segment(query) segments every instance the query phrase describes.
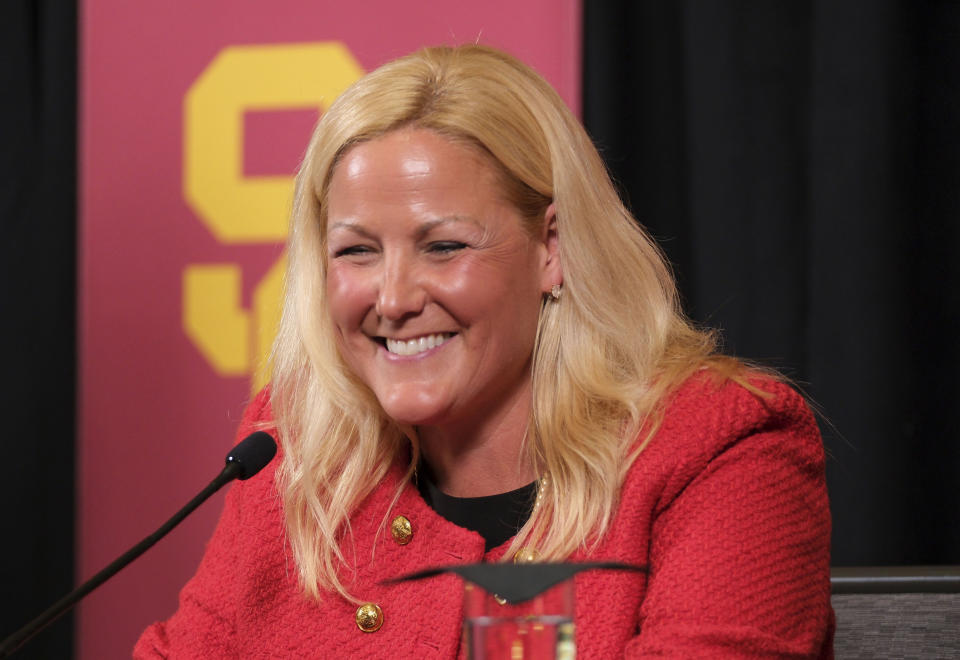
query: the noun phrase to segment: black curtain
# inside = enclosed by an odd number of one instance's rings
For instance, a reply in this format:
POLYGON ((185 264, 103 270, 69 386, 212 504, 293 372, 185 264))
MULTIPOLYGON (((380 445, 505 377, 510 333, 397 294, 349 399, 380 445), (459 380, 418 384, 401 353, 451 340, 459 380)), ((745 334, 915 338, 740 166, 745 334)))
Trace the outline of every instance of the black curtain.
POLYGON ((587 125, 636 216, 660 240, 676 270, 689 313, 697 321, 722 329, 727 351, 774 365, 795 380, 821 409, 834 521, 834 565, 960 563, 960 441, 954 427, 958 358, 958 228, 960 224, 960 3, 905 0, 730 1, 726 2, 624 0, 585 4, 584 114, 587 125))
MULTIPOLYGON (((75 231, 76 4, 62 0, 4 0, 0 5, 0 101, 3 147, 0 151, 0 217, 3 229, 0 250, 2 273, 3 418, 1 497, 4 512, 0 612, 0 638, 6 637, 72 588, 74 528, 75 256, 75 231)), ((16 657, 63 658, 72 656, 72 617, 66 616, 36 638, 16 657)))

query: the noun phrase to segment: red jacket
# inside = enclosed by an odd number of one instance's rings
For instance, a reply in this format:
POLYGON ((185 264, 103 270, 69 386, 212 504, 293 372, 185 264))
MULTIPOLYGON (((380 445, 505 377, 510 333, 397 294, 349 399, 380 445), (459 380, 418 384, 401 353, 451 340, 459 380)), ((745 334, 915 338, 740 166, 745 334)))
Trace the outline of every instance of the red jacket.
MULTIPOLYGON (((829 570, 830 521, 824 475, 824 453, 816 424, 802 399, 784 384, 762 383, 775 397, 765 402, 733 383, 716 386, 700 376, 685 384, 673 397, 659 431, 630 469, 610 531, 592 553, 577 552, 570 561, 611 560, 650 567, 649 574, 597 571, 577 575, 575 624, 578 658, 661 657, 832 657, 833 614, 830 605, 829 570)), ((484 554, 484 541, 478 534, 454 525, 431 511, 412 484, 406 485, 389 518, 402 513, 413 524, 411 542, 400 546, 382 521, 403 470, 398 464, 351 517, 357 567, 351 590, 356 597, 380 605, 383 624, 375 633, 361 632, 356 622, 357 606, 333 594, 312 602, 299 592, 271 469, 232 487, 220 521, 197 573, 181 592, 179 610, 167 621, 149 626, 134 648, 136 658, 306 657, 313 658, 461 658, 462 585, 451 575, 413 583, 383 585, 381 580, 436 566, 499 559, 508 544, 484 554)), ((248 408, 239 436, 247 434, 255 421, 269 418, 269 403, 263 395, 248 408)))

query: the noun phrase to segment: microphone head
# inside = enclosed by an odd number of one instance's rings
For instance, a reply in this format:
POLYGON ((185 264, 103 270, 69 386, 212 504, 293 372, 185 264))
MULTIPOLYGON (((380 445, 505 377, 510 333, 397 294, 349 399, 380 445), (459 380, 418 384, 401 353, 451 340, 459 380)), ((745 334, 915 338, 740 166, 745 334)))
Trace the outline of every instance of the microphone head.
POLYGON ((251 434, 235 446, 225 459, 227 466, 234 464, 240 469, 236 476, 241 480, 245 480, 255 475, 273 459, 277 450, 276 443, 271 435, 263 431, 258 431, 251 434))

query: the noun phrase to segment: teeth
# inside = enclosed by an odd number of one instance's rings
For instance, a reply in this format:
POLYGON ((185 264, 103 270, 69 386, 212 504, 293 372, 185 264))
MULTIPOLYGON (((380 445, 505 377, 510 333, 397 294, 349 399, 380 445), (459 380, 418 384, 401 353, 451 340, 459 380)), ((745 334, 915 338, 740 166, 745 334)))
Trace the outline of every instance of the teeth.
POLYGON ((438 334, 433 334, 405 341, 397 340, 386 338, 386 346, 388 351, 395 354, 405 356, 414 355, 434 348, 442 344, 454 335, 452 333, 442 333, 438 334))

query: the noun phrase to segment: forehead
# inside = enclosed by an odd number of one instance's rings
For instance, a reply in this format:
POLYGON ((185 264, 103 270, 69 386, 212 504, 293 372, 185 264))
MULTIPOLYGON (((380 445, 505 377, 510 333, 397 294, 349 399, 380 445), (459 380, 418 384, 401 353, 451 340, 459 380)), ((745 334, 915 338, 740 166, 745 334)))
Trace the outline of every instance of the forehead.
POLYGON ((492 174, 498 169, 492 157, 481 147, 466 139, 451 138, 429 129, 409 127, 394 130, 370 140, 363 141, 349 147, 336 161, 330 180, 331 187, 336 182, 343 183, 363 175, 397 175, 414 177, 447 171, 450 167, 465 168, 492 174))
POLYGON ((327 213, 329 217, 355 214, 358 210, 376 205, 433 204, 447 205, 470 204, 484 199, 501 202, 506 200, 498 169, 483 149, 463 140, 452 139, 430 130, 409 128, 397 130, 350 147, 338 160, 332 173, 327 192, 327 213))

